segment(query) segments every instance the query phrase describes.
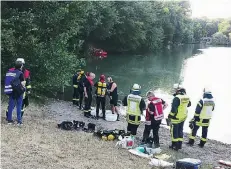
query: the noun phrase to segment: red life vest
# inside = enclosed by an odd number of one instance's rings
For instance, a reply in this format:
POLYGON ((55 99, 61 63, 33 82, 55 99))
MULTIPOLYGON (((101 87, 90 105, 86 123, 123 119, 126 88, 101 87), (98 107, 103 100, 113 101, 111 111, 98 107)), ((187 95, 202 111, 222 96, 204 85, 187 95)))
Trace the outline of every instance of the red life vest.
MULTIPOLYGON (((24 80, 25 79, 29 78, 30 74, 30 71, 26 69, 25 68, 23 72, 24 76, 24 80)), ((11 68, 8 70, 12 71, 16 69, 15 68, 11 68)))
MULTIPOLYGON (((159 98, 156 97, 152 99, 149 104, 153 104, 153 105, 155 108, 154 112, 153 116, 154 114, 154 118, 157 122, 157 120, 162 120, 164 117, 163 109, 162 100, 159 98)), ((146 109, 146 121, 150 121, 151 120, 150 116, 149 109, 146 109)))
POLYGON ((91 85, 92 87, 94 84, 94 83, 92 79, 88 76, 87 79, 91 85))

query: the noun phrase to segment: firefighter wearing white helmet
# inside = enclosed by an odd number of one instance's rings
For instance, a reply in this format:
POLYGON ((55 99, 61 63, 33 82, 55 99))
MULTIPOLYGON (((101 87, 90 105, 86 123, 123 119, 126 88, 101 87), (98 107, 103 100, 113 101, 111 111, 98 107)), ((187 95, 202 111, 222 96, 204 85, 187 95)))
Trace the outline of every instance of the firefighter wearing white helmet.
POLYGON ((202 127, 202 136, 199 144, 198 144, 201 148, 204 147, 205 144, 207 140, 207 134, 210 120, 212 117, 212 113, 214 110, 215 105, 212 94, 211 90, 208 88, 204 88, 203 93, 203 99, 200 100, 197 105, 195 112, 194 117, 191 121, 191 125, 190 125, 192 130, 191 135, 190 134, 188 145, 192 146, 194 143, 195 137, 199 128, 202 127))
POLYGON ((23 63, 21 64, 25 64, 25 60, 22 58, 17 58, 16 62, 17 61, 19 61, 23 63))
POLYGON ((181 86, 183 85, 176 84, 178 85, 174 85, 174 87, 175 91, 173 95, 175 96, 173 100, 172 105, 171 112, 168 117, 171 121, 171 135, 172 145, 169 146, 169 148, 171 148, 177 151, 182 148, 183 136, 183 129, 184 123, 187 117, 187 107, 190 107, 191 105, 190 99, 189 98, 186 94, 186 90, 181 86))
POLYGON ((139 127, 141 118, 141 113, 142 115, 143 110, 145 110, 146 106, 144 100, 140 95, 140 92, 141 86, 137 84, 134 84, 131 90, 130 89, 130 94, 123 99, 123 105, 126 106, 127 106, 127 116, 126 114, 128 124, 127 129, 127 131, 131 133, 132 135, 136 135, 138 127, 139 127))
MULTIPOLYGON (((18 62, 22 62, 23 65, 22 70, 24 76, 25 84, 26 82, 25 88, 26 86, 26 92, 24 92, 23 97, 23 101, 21 111, 21 115, 22 117, 24 113, 24 109, 28 106, 29 106, 29 99, 28 94, 30 94, 31 84, 30 75, 30 71, 27 69, 26 69, 24 65, 25 65, 25 61, 24 58, 18 58, 17 57, 16 62, 20 61, 18 62)), ((6 113, 6 117, 8 112, 8 110, 6 113)), ((15 68, 10 68, 13 69, 15 68)))

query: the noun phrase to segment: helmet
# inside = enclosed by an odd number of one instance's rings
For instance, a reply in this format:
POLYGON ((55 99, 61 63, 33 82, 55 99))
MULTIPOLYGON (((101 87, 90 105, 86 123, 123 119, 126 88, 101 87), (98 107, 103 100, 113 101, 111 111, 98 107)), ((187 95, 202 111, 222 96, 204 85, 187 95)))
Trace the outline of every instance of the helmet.
POLYGON ((107 141, 107 137, 108 136, 104 135, 102 136, 102 140, 107 141))
POLYGON ((110 142, 111 141, 115 139, 115 136, 111 134, 107 136, 109 137, 107 138, 110 142))
POLYGON ((22 58, 17 58, 16 62, 19 61, 23 63, 21 64, 25 64, 25 60, 22 58))
POLYGON ((212 93, 210 89, 206 87, 207 88, 204 88, 203 92, 209 94, 211 94, 212 93))
POLYGON ((84 74, 84 70, 82 70, 81 69, 80 74, 84 74))
POLYGON ((132 88, 133 91, 139 91, 141 88, 141 86, 137 84, 134 84, 132 88))
POLYGON ((105 80, 105 75, 101 74, 103 75, 100 75, 100 80, 105 80))
POLYGON ((183 86, 179 84, 174 84, 173 87, 175 89, 179 89, 183 88, 183 86))

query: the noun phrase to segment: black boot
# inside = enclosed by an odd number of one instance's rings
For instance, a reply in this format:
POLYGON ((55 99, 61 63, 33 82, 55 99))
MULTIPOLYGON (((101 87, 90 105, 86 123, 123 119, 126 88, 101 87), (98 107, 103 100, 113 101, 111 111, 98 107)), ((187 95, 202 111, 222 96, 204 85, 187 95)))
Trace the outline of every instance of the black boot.
POLYGON ((192 146, 194 145, 194 139, 189 139, 188 143, 187 144, 187 145, 192 146))
POLYGON ((79 102, 77 100, 75 104, 78 106, 79 106, 79 102))
POLYGON ((182 149, 182 141, 178 141, 178 148, 181 149, 182 149))
POLYGON ((6 120, 8 120, 8 111, 6 111, 6 120))
POLYGON ((117 121, 121 121, 119 119, 119 113, 117 116, 117 121))
POLYGON ((178 149, 178 142, 172 142, 172 145, 169 146, 169 148, 174 150, 177 151, 178 151, 179 147, 178 149))
POLYGON ((203 148, 206 142, 201 140, 199 144, 197 145, 201 148, 203 148))
POLYGON ((23 117, 24 113, 24 111, 21 111, 21 117, 23 117))
POLYGON ((155 148, 159 148, 160 146, 159 142, 155 141, 154 140, 154 144, 155 148))
POLYGON ((76 100, 71 101, 73 102, 73 105, 76 105, 76 100))
POLYGON ((84 116, 88 118, 90 117, 89 114, 89 112, 84 112, 84 116))

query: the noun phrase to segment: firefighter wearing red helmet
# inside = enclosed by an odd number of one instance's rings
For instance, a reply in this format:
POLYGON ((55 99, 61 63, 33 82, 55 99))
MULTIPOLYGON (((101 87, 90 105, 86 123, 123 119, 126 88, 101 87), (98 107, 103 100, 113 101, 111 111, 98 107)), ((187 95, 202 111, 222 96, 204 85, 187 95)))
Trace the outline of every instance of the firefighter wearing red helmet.
POLYGON ((101 105, 103 116, 104 121, 105 119, 105 106, 106 100, 107 88, 107 84, 105 80, 105 75, 102 74, 99 79, 100 80, 93 85, 96 87, 95 95, 96 93, 96 119, 99 119, 99 109, 100 105, 101 105))

